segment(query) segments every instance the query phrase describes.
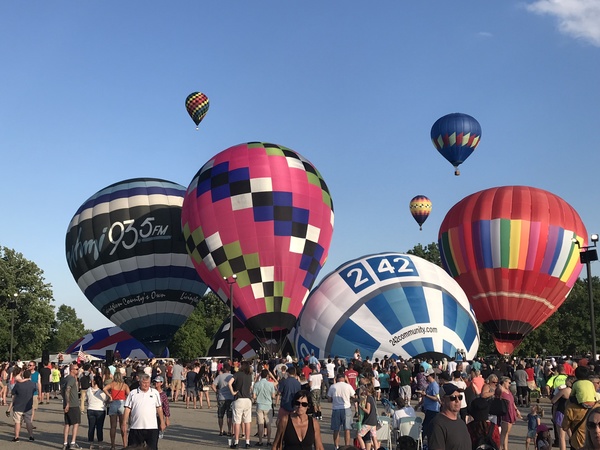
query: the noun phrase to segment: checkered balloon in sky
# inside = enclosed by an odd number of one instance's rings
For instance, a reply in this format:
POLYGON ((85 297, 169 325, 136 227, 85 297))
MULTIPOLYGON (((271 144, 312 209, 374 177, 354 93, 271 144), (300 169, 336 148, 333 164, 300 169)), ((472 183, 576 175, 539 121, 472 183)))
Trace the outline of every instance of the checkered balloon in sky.
POLYGON ((251 142, 229 148, 216 155, 201 168, 188 187, 182 210, 182 225, 188 251, 198 272, 214 292, 225 300, 229 294, 229 285, 223 278, 237 275, 233 303, 236 315, 244 325, 259 337, 284 337, 293 326, 305 300, 318 274, 326 260, 332 236, 334 219, 332 200, 327 185, 315 167, 295 151, 279 145, 257 142, 251 142))
POLYGON ((193 92, 187 96, 185 103, 188 113, 196 125, 197 130, 199 123, 203 120, 207 113, 210 105, 208 97, 204 93, 198 92, 193 92))

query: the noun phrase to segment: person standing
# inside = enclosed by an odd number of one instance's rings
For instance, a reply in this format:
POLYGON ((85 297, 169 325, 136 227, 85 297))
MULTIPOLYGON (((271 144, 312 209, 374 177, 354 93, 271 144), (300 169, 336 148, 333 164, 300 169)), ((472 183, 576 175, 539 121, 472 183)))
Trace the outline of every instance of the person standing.
MULTIPOLYGON (((161 376, 154 378, 155 388, 159 394, 165 425, 164 429, 170 426, 170 407, 167 393, 163 389, 165 379, 161 376)), ((159 431, 159 438, 161 436, 159 431)))
POLYGON ((240 370, 233 375, 228 384, 231 393, 235 399, 232 404, 233 428, 234 436, 230 448, 237 449, 241 425, 243 424, 243 432, 246 439, 245 448, 250 448, 250 438, 252 414, 252 402, 251 398, 252 378, 249 361, 241 361, 240 370))
POLYGON ((340 429, 343 429, 345 445, 349 446, 351 443, 350 431, 352 427, 353 418, 352 409, 352 400, 355 394, 355 390, 346 380, 345 374, 341 373, 336 376, 336 383, 330 386, 327 396, 332 403, 331 430, 333 431, 334 447, 339 448, 339 437, 340 429))
POLYGON ((78 368, 76 364, 69 365, 69 374, 64 378, 62 395, 63 399, 64 423, 64 429, 63 433, 64 439, 63 450, 76 449, 80 448, 76 441, 78 429, 81 419, 81 412, 79 406, 79 399, 77 382, 78 368), (71 439, 70 444, 68 439, 71 432, 71 439))
POLYGON ((82 372, 79 376, 80 402, 80 410, 82 414, 86 414, 85 404, 86 406, 87 395, 88 389, 91 387, 93 374, 90 371, 90 363, 85 363, 82 368, 82 372))
POLYGON ((503 450, 508 450, 509 446, 509 436, 511 429, 517 418, 522 419, 521 413, 516 407, 513 394, 510 390, 511 378, 505 376, 500 378, 499 387, 496 392, 496 396, 504 400, 507 404, 507 413, 501 417, 501 442, 503 450))
POLYGON ((35 411, 38 409, 39 401, 42 395, 42 390, 40 373, 37 370, 37 364, 33 361, 29 361, 27 368, 31 374, 31 380, 35 385, 36 388, 34 392, 33 403, 33 407, 31 420, 33 424, 35 417, 35 411))
POLYGON ((33 410, 33 399, 36 386, 30 379, 31 373, 28 369, 23 372, 23 381, 16 383, 12 391, 12 400, 11 405, 7 411, 7 415, 9 415, 9 410, 12 410, 12 416, 14 424, 14 437, 11 442, 19 442, 20 438, 21 423, 24 421, 28 432, 30 441, 34 441, 32 420, 33 410))
POLYGON ((377 412, 372 383, 368 382, 367 384, 361 385, 360 390, 358 405, 359 410, 363 417, 361 421, 362 425, 357 434, 357 439, 362 449, 370 450, 371 446, 375 450, 379 449, 379 444, 376 435, 377 421, 377 412), (370 440, 367 445, 363 439, 368 432, 370 435, 370 440))
POLYGON ((405 404, 410 405, 412 395, 412 391, 411 386, 413 380, 412 373, 408 368, 406 364, 402 363, 400 367, 400 371, 398 373, 398 377, 400 381, 400 385, 399 394, 404 398, 405 404))
POLYGON ((323 383, 323 377, 314 364, 310 364, 311 372, 309 375, 308 379, 312 401, 314 409, 314 413, 313 417, 317 418, 319 421, 322 417, 321 406, 321 386, 323 383))
POLYGON ((272 450, 293 449, 306 449, 325 450, 322 442, 319 421, 313 418, 308 415, 308 410, 311 406, 311 398, 309 392, 300 390, 293 397, 294 410, 288 415, 283 416, 278 425, 276 435, 273 443, 272 450))
POLYGON ((439 412, 440 410, 440 389, 439 385, 435 379, 435 372, 431 372, 426 376, 428 383, 427 388, 423 391, 419 391, 422 396, 422 403, 425 416, 423 422, 423 432, 426 437, 430 434, 430 425, 432 421, 439 412))
POLYGON ((276 392, 274 383, 268 380, 269 374, 268 369, 262 369, 260 375, 260 380, 254 384, 253 391, 253 398, 257 405, 256 409, 258 429, 258 436, 259 440, 256 446, 262 446, 263 444, 264 431, 266 430, 267 446, 271 446, 270 437, 271 433, 272 407, 276 392))
POLYGON ((176 361, 172 368, 172 401, 175 402, 177 401, 179 396, 182 391, 182 383, 184 379, 184 369, 180 362, 181 361, 176 361))
POLYGON ((115 446, 117 423, 118 421, 120 426, 123 446, 127 448, 127 439, 126 426, 124 423, 124 414, 125 410, 124 406, 126 398, 130 392, 130 388, 123 380, 122 374, 120 372, 116 372, 113 379, 106 383, 103 390, 108 396, 110 404, 109 405, 108 412, 110 423, 110 431, 111 449, 114 450, 115 446))
POLYGON ((51 388, 51 370, 49 365, 41 365, 39 372, 40 372, 41 387, 41 391, 40 398, 42 404, 44 403, 49 404, 51 388))
POLYGON ((140 384, 138 388, 131 391, 125 401, 125 409, 123 417, 124 426, 126 432, 129 422, 129 430, 127 442, 131 446, 140 446, 144 444, 152 450, 158 450, 159 430, 163 432, 166 427, 159 393, 156 389, 150 387, 150 375, 144 373, 140 377, 140 384))
POLYGON ((442 404, 440 413, 435 415, 431 422, 430 433, 428 439, 428 448, 431 450, 470 450, 472 447, 472 441, 466 424, 460 417, 461 402, 463 398, 463 390, 451 383, 447 383, 442 386, 441 391, 442 396, 441 399, 442 404))
POLYGON ((231 368, 230 363, 224 363, 222 367, 221 372, 213 381, 212 387, 217 397, 217 413, 219 429, 219 435, 221 436, 225 435, 224 428, 224 419, 227 415, 228 435, 232 436, 232 416, 231 405, 234 399, 234 397, 229 388, 229 380, 233 377, 230 372, 231 368))
POLYGON ((97 375, 92 378, 91 384, 86 393, 86 397, 88 405, 87 413, 88 423, 88 445, 93 445, 95 433, 100 446, 103 442, 103 430, 106 414, 106 405, 108 397, 103 391, 103 385, 102 376, 97 375))
POLYGON ((301 385, 296 376, 296 368, 292 366, 287 372, 287 378, 280 379, 278 386, 278 393, 280 397, 280 407, 278 413, 277 422, 285 415, 289 415, 294 409, 293 400, 294 395, 301 390, 301 385))
POLYGON ((60 371, 57 366, 56 363, 53 362, 51 366, 51 381, 53 396, 54 399, 58 399, 58 395, 60 391, 61 372, 60 371))

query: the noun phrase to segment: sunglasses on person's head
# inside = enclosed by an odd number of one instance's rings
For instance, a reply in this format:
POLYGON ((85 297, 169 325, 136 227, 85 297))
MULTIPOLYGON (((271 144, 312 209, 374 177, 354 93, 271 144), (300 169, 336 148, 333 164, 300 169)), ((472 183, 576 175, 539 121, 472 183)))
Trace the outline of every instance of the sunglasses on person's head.
POLYGON ((600 428, 600 423, 598 423, 591 421, 587 421, 586 424, 587 428, 591 430, 596 430, 594 429, 600 428))
POLYGON ((294 404, 295 405, 297 406, 308 407, 309 403, 307 402, 295 401, 294 404))
POLYGON ((463 399, 463 395, 455 395, 451 396, 446 396, 444 397, 452 401, 462 401, 463 399))

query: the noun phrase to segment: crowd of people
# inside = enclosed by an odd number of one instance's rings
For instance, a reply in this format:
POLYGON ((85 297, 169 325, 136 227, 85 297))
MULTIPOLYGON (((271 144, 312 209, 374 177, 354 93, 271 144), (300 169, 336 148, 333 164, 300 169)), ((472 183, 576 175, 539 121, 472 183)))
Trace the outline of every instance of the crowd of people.
POLYGON ((229 448, 251 448, 252 422, 256 422, 255 446, 270 446, 272 450, 303 449, 323 450, 322 429, 322 401, 331 401, 331 415, 328 426, 336 449, 352 446, 362 449, 378 449, 377 429, 379 416, 389 414, 392 426, 396 430, 404 417, 422 416, 422 440, 430 450, 447 449, 493 448, 507 450, 513 424, 521 420, 528 424, 524 447, 546 450, 555 445, 562 449, 600 449, 600 369, 585 360, 502 359, 491 362, 480 358, 467 362, 460 358, 440 361, 386 358, 371 361, 357 352, 350 361, 335 357, 320 362, 313 354, 299 360, 290 356, 251 361, 197 360, 187 364, 177 361, 125 361, 107 365, 101 362, 70 364, 4 363, 0 369, 0 398, 14 422, 14 442, 19 442, 24 424, 29 440, 35 440, 35 412, 39 405, 60 398, 64 414, 64 450, 80 448, 77 439, 82 416, 87 416, 87 445, 104 442, 104 424, 108 415, 110 448, 142 446, 156 450, 162 433, 170 424, 170 403, 182 402, 186 409, 215 408, 215 428, 220 436, 227 436, 229 448), (551 406, 550 417, 544 417, 540 399, 551 406))

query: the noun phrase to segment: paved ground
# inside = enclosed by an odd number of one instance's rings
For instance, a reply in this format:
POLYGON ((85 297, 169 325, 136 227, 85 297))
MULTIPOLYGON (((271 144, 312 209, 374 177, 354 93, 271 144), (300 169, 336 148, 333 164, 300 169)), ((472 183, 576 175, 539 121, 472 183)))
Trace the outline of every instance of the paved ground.
MULTIPOLYGON (((213 404, 211 409, 186 410, 183 402, 171 403, 171 426, 166 430, 164 439, 159 442, 159 449, 164 450, 184 450, 202 448, 227 448, 227 438, 218 436, 216 410, 213 404)), ((35 442, 27 441, 27 430, 22 430, 20 443, 12 443, 13 431, 12 420, 3 415, 0 424, 0 449, 17 448, 21 450, 38 450, 42 448, 62 448, 63 417, 59 400, 54 400, 50 405, 41 405, 35 416, 35 442)), ((511 449, 523 449, 527 426, 525 421, 519 421, 513 428, 509 442, 511 449)), ((333 443, 331 433, 329 429, 330 407, 329 403, 323 403, 322 435, 326 450, 333 450, 333 443)), ((87 441, 87 417, 83 417, 83 422, 78 434, 78 443, 85 449, 89 448, 87 441)), ((545 412, 543 423, 550 425, 549 403, 543 401, 545 412)), ((108 419, 105 423, 105 440, 109 442, 108 419)), ((523 418, 529 413, 526 409, 522 409, 523 418)), ((258 441, 253 436, 252 444, 258 441)), ((253 435, 257 427, 253 424, 253 435)), ((271 435, 275 434, 274 427, 271 435)), ((117 441, 121 436, 117 435, 117 441)), ((123 447, 117 446, 118 450, 123 447)))

